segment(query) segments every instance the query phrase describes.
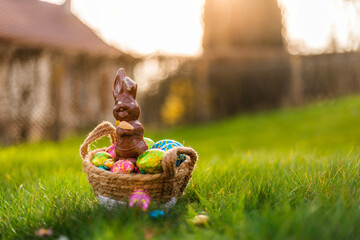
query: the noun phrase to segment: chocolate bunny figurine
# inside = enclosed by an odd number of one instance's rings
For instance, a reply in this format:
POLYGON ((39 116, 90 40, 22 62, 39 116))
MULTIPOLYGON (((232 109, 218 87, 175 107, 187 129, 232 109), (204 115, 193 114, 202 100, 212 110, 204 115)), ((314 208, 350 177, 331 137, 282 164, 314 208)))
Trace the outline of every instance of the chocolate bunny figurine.
POLYGON ((148 149, 143 137, 144 128, 138 120, 140 115, 140 107, 135 99, 136 99, 137 89, 137 84, 127 76, 124 69, 120 68, 117 72, 113 88, 113 94, 115 102, 115 105, 113 109, 113 114, 115 118, 119 123, 116 129, 117 137, 117 142, 115 147, 116 159, 125 159, 129 160, 135 164, 138 156, 148 149))

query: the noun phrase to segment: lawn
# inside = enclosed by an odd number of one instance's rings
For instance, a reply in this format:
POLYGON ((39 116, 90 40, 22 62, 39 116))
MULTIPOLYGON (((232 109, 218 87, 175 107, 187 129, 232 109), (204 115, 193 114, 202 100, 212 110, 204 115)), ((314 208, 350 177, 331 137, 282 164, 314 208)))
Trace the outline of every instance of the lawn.
MULTIPOLYGON (((122 209, 110 212, 99 206, 82 170, 79 147, 85 136, 75 136, 58 143, 46 142, 27 144, 0 149, 0 239, 27 239, 36 238, 35 231, 41 227, 54 230, 51 239, 63 236, 73 239, 274 239, 360 239, 360 148, 360 96, 354 96, 309 105, 298 109, 285 109, 237 116, 216 122, 161 131, 146 130, 145 135, 155 140, 170 138, 181 141, 197 150, 200 158, 184 197, 161 219, 151 219, 148 214, 131 209, 122 209), (190 220, 197 214, 209 215, 208 225, 196 227, 190 220)), ((103 141, 94 146, 100 146, 103 141)))

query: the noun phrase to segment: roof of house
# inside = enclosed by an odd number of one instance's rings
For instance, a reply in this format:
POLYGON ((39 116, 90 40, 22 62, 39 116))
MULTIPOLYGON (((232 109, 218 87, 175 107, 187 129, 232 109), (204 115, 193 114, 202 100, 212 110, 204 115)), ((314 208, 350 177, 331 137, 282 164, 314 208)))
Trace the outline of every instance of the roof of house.
POLYGON ((100 55, 106 55, 119 56, 125 54, 115 48, 108 45, 104 42, 88 27, 83 23, 68 10, 66 9, 65 5, 57 5, 36 0, 0 0, 0 39, 26 45, 44 46, 59 49, 66 49, 66 50, 83 52, 100 55))

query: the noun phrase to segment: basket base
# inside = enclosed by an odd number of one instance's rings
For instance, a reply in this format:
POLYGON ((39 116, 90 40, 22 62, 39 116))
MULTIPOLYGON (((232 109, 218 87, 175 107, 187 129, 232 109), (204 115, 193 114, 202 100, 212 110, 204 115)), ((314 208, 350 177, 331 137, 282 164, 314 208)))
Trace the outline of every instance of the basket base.
MULTIPOLYGON (((108 210, 113 210, 118 208, 127 207, 128 205, 128 203, 124 201, 116 200, 100 195, 99 196, 98 194, 97 199, 100 205, 104 207, 108 210)), ((160 206, 162 207, 159 208, 163 209, 167 209, 171 208, 176 204, 177 200, 177 198, 176 197, 172 197, 170 201, 160 206)))

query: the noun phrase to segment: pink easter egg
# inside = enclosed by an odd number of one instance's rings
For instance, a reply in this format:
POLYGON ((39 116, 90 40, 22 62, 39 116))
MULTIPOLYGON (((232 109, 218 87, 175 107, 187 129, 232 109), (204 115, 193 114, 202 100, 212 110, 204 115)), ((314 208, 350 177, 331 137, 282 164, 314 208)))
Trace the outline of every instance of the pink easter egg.
POLYGON ((134 170, 135 166, 131 161, 127 160, 117 160, 119 161, 115 162, 113 166, 111 167, 110 171, 116 173, 130 173, 134 170))
POLYGON ((108 153, 115 159, 115 148, 116 142, 114 143, 107 148, 106 151, 108 153))
POLYGON ((140 208, 145 211, 149 206, 151 199, 151 198, 148 192, 144 189, 139 188, 133 190, 130 196, 130 201, 129 206, 131 207, 135 207, 133 206, 140 208))

